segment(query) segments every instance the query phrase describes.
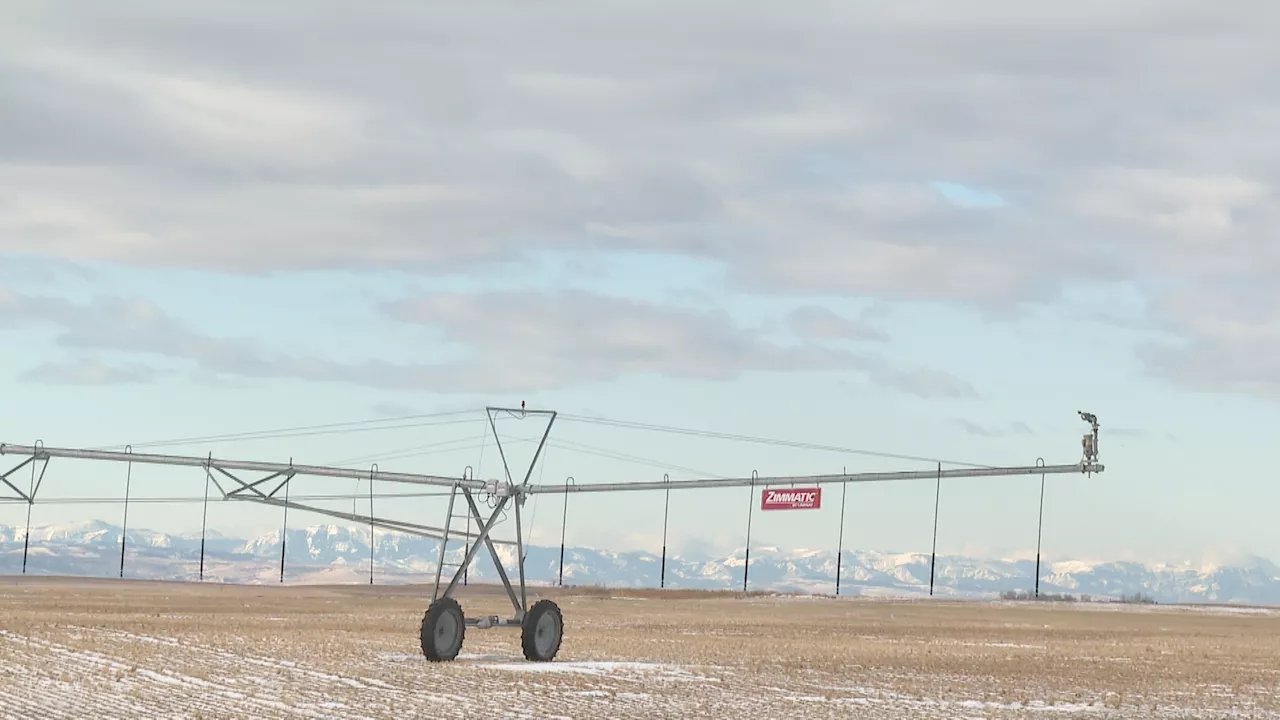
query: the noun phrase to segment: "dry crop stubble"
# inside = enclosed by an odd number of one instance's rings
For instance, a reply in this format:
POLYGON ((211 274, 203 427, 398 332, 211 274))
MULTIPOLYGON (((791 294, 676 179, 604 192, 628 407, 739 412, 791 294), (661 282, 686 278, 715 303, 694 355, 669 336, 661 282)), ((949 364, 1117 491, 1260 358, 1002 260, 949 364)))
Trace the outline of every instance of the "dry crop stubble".
MULTIPOLYGON (((187 717, 462 717, 510 715, 588 717, 718 716, 755 717, 1020 717, 1032 709, 1138 718, 1205 716, 1280 717, 1280 615, 1230 615, 1183 609, 1062 604, 894 601, 600 589, 530 589, 530 600, 547 595, 562 605, 568 627, 560 655, 551 665, 526 663, 520 656, 518 630, 469 630, 461 657, 455 663, 431 664, 422 659, 416 633, 431 590, 421 587, 245 587, 175 583, 22 578, 0 581, 0 667, 5 675, 0 709, 19 716, 149 717, 185 711, 187 717)), ((458 595, 468 615, 509 615, 511 606, 501 589, 472 585, 458 595)))

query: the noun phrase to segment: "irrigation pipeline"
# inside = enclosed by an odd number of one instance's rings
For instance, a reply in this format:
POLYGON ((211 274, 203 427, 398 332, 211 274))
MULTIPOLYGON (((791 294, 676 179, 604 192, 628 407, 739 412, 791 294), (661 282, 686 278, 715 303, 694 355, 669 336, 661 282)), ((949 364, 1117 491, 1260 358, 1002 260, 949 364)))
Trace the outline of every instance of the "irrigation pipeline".
MULTIPOLYGON (((466 424, 485 422, 486 418, 459 418, 478 411, 460 410, 384 418, 162 440, 131 444, 135 448, 150 448, 201 443, 274 439, 371 432, 466 424)), ((976 469, 992 469, 994 466, 853 448, 785 440, 580 415, 557 413, 557 417, 584 424, 818 451, 865 455, 886 458, 963 466, 976 469)), ((683 472, 714 482, 727 476, 568 440, 547 441, 549 447, 672 471, 683 472)), ((339 467, 370 461, 405 459, 433 454, 447 448, 450 452, 475 450, 474 438, 456 438, 351 458, 329 464, 339 467), (471 446, 456 447, 470 441, 471 446)), ((374 494, 353 493, 303 495, 294 498, 299 501, 402 499, 444 497, 447 491, 374 494)), ((119 498, 97 497, 42 498, 42 503, 69 505, 110 504, 126 502, 119 498)), ((130 498, 128 502, 148 504, 182 504, 207 502, 205 497, 178 497, 130 498)), ((521 437, 508 440, 512 445, 537 441, 537 437, 521 437)), ((0 499, 0 506, 16 503, 26 504, 25 499, 0 499)), ((483 453, 489 432, 487 428, 479 446, 483 453)), ((104 446, 96 450, 111 450, 119 446, 104 446)))
MULTIPOLYGON (((618 452, 585 444, 566 441, 554 442, 548 441, 547 447, 625 461, 653 467, 681 470, 705 477, 725 477, 691 468, 663 463, 652 459, 618 452)), ((127 502, 121 497, 60 497, 40 499, 40 504, 65 505, 117 504, 127 502)), ((127 499, 129 504, 173 504, 202 503, 206 500, 204 496, 180 497, 135 497, 127 499)), ((370 497, 369 493, 353 492, 349 493, 298 495, 293 497, 294 501, 363 500, 370 497)), ((446 497, 451 493, 445 491, 423 492, 390 492, 373 494, 374 499, 400 499, 446 497)), ((369 457, 366 459, 404 459, 415 455, 395 451, 391 453, 369 457)), ((417 450, 468 441, 475 443, 473 438, 461 438, 412 448, 417 450)), ((25 500, 18 498, 0 498, 0 506, 12 504, 26 504, 25 500)), ((509 439, 507 443, 526 443, 538 441, 539 437, 509 439)), ((344 466, 367 458, 358 458, 333 464, 335 466, 344 466)), ((545 470, 545 463, 539 463, 541 467, 540 478, 545 470)), ((475 448, 453 448, 457 450, 467 450, 475 448)), ((431 454, 427 451, 414 454, 431 454)))
MULTIPOLYGON (((122 497, 83 497, 49 498, 42 497, 37 500, 38 504, 45 505, 61 504, 66 505, 109 504, 122 504, 127 501, 122 497)), ((128 498, 127 504, 171 504, 202 503, 206 500, 203 496, 181 497, 135 497, 128 498)), ((367 492, 347 494, 299 495, 291 497, 291 502, 309 501, 367 499, 371 496, 367 492)), ((434 492, 398 493, 375 494, 374 499, 391 498, 413 498, 446 497, 451 494, 445 490, 434 492)), ((27 504, 26 500, 19 498, 0 498, 0 504, 27 504)), ((209 501, 220 502, 235 500, 230 498, 226 499, 212 498, 209 501)))
MULTIPOLYGON (((684 467, 666 464, 652 459, 617 452, 585 444, 562 441, 557 443, 548 441, 548 447, 562 450, 599 456, 653 467, 682 470, 704 477, 726 477, 684 467)), ((52 505, 84 505, 125 503, 125 499, 118 497, 61 497, 57 498, 41 498, 40 503, 52 505)), ((129 504, 181 504, 206 502, 204 496, 180 497, 135 497, 127 499, 129 504)), ((370 497, 368 493, 354 492, 350 493, 298 495, 292 499, 298 502, 336 500, 364 500, 370 497)), ((446 497, 451 493, 444 491, 398 492, 375 493, 373 499, 404 499, 446 497)), ((379 456, 370 456, 370 459, 403 459, 414 455, 392 453, 379 456)), ((15 504, 26 504, 25 500, 18 498, 0 498, 0 506, 15 504)), ((507 443, 527 443, 537 441, 537 437, 511 439, 507 443)), ((436 446, 462 441, 474 441, 473 437, 432 444, 424 447, 436 446)), ((332 465, 341 466, 360 461, 358 459, 332 465)), ((545 471, 545 463, 540 463, 541 469, 540 474, 545 471)), ((454 448, 464 450, 475 448, 454 448)), ((416 454, 430 454, 428 451, 416 454)), ((224 498, 218 502, 230 499, 224 498)))

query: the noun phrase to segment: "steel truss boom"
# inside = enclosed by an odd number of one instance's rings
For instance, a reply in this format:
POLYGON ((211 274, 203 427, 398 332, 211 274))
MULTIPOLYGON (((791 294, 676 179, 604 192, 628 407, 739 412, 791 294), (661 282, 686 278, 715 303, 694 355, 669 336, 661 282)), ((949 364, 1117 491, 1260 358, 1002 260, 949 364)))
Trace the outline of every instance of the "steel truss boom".
MULTIPOLYGON (((276 493, 295 476, 304 476, 364 480, 375 479, 381 481, 481 491, 493 486, 482 481, 465 477, 452 478, 435 475, 372 471, 337 467, 220 459, 211 456, 201 457, 109 451, 0 443, 0 455, 18 455, 27 457, 25 461, 0 477, 18 496, 20 502, 35 503, 35 494, 25 492, 9 483, 8 476, 34 462, 42 462, 46 465, 53 458, 129 463, 139 463, 164 466, 202 468, 208 473, 216 472, 239 487, 228 489, 214 475, 209 477, 222 493, 223 499, 270 505, 360 522, 385 529, 438 540, 445 537, 445 529, 441 527, 343 512, 276 497, 276 493), (243 480, 231 471, 265 472, 270 474, 250 482, 243 480), (258 488, 272 480, 280 481, 268 493, 258 488)), ((473 538, 480 536, 469 532, 454 532, 457 537, 473 538)), ((495 544, 516 545, 516 541, 493 539, 495 544)))
POLYGON ((1102 472, 1105 468, 1100 463, 1083 463, 1047 466, 1042 465, 983 468, 967 468, 941 471, 933 470, 796 476, 758 476, 746 478, 721 478, 643 482, 542 484, 528 487, 526 493, 539 494, 695 489, 738 487, 766 487, 774 485, 818 485, 838 483, 888 482, 921 479, 986 477, 1077 473, 1081 474, 1102 472))
MULTIPOLYGON (((1035 465, 906 471, 782 476, 698 479, 654 482, 577 483, 572 478, 561 484, 532 484, 531 479, 557 415, 554 411, 528 410, 521 408, 486 407, 506 480, 482 481, 464 472, 460 477, 380 471, 323 466, 219 459, 200 457, 5 444, 0 443, 0 455, 26 456, 21 465, 0 474, 0 488, 16 493, 18 501, 33 505, 50 458, 61 458, 202 468, 226 500, 247 501, 365 522, 369 525, 440 540, 439 553, 431 602, 422 620, 420 636, 424 656, 434 661, 453 660, 461 648, 465 628, 520 627, 523 652, 528 660, 551 661, 557 654, 563 634, 563 617, 556 603, 546 598, 530 605, 526 593, 522 508, 531 494, 567 494, 639 491, 840 484, 962 478, 1103 473, 1105 469, 1098 461, 1098 423, 1095 415, 1079 412, 1080 418, 1091 424, 1092 434, 1083 436, 1084 457, 1075 464, 1044 465, 1042 459, 1035 465), (373 480, 449 488, 448 508, 441 526, 372 517, 373 480), (288 500, 289 483, 296 475, 370 481, 371 514, 364 516, 318 507, 288 500), (466 617, 453 594, 482 549, 487 550, 514 610, 513 617, 466 617), (546 418, 547 423, 536 450, 523 475, 513 473, 495 425, 498 416, 546 418), (493 539, 492 533, 509 506, 515 515, 515 542, 493 539), (505 569, 496 544, 515 544, 519 592, 505 569), (467 540, 460 563, 446 562, 449 540, 467 540), (30 488, 25 492, 8 479, 27 465, 32 466, 30 488), (244 481, 235 472, 266 473, 265 477, 244 481), (475 499, 477 494, 489 503, 487 519, 475 499), (461 516, 454 513, 459 494, 466 507, 461 516), (466 533, 453 530, 454 523, 467 521, 466 533), (236 484, 228 491, 214 473, 236 484), (454 568, 446 584, 443 568, 454 568), (37 481, 34 463, 43 463, 37 481), (284 500, 275 496, 283 488, 284 500)), ((283 543, 281 579, 283 583, 283 543)))
MULTIPOLYGON (((230 460, 208 457, 183 456, 21 445, 0 443, 0 455, 8 454, 29 456, 37 458, 61 458, 151 464, 170 466, 220 469, 337 478, 359 480, 368 479, 370 471, 348 468, 253 461, 230 460)), ((486 484, 480 480, 409 473, 379 472, 375 479, 382 481, 445 487, 459 486, 474 490, 483 490, 486 484)))

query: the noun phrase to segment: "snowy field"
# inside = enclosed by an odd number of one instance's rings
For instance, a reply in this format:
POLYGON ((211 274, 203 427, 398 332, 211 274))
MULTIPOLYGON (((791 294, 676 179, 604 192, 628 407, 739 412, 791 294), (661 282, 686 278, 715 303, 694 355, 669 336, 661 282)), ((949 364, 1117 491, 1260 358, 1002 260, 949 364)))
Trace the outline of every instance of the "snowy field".
MULTIPOLYGON (((549 593, 565 611, 567 631, 560 657, 552 664, 528 664, 520 655, 517 630, 470 630, 458 661, 440 665, 422 659, 416 636, 429 589, 406 587, 253 587, 62 579, 2 578, 0 587, 0 716, 11 718, 637 718, 670 717, 795 718, 998 718, 1025 717, 1185 718, 1280 718, 1280 615, 1262 612, 1232 613, 1107 606, 1105 611, 1068 605, 739 597, 723 594, 569 591, 549 593)), ((470 614, 507 614, 511 606, 494 589, 471 587, 458 598, 470 614)))

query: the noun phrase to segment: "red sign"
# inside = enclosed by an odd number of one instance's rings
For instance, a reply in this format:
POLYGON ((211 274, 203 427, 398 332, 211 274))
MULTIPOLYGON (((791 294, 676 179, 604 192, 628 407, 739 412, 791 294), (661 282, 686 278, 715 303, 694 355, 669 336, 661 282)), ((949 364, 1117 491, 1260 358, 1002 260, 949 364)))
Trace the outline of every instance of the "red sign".
POLYGON ((821 488, 816 486, 811 488, 798 488, 766 489, 762 491, 761 510, 818 509, 821 505, 821 488))

